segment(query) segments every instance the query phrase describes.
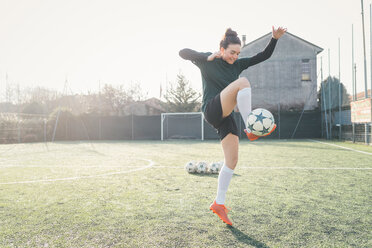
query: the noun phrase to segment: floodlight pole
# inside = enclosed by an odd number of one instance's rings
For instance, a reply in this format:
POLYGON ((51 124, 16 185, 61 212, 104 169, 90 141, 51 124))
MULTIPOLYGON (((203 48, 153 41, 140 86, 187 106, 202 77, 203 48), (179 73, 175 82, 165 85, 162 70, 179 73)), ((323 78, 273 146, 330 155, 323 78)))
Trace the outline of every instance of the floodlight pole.
POLYGON ((324 137, 324 128, 323 123, 324 121, 322 113, 323 108, 322 95, 322 91, 321 93, 322 87, 322 80, 320 83, 320 91, 319 89, 320 96, 319 94, 320 107, 321 123, 321 137, 324 137))
POLYGON ((99 79, 99 122, 98 139, 101 140, 102 138, 102 130, 101 132, 102 126, 102 117, 101 119, 102 113, 102 108, 101 93, 101 84, 99 79))
POLYGON ((354 66, 355 68, 354 55, 354 34, 353 23, 352 26, 352 101, 355 101, 356 95, 355 74, 355 70, 354 66))
POLYGON ((361 0, 361 7, 362 11, 361 13, 362 17, 362 21, 363 39, 363 45, 364 63, 364 74, 365 92, 365 98, 368 98, 367 89, 367 73, 366 56, 366 51, 365 40, 365 36, 364 19, 363 4, 363 0, 361 0))
POLYGON ((327 80, 328 84, 329 95, 329 126, 330 124, 329 131, 329 136, 331 140, 332 138, 332 93, 331 83, 330 76, 331 78, 330 69, 330 49, 328 49, 328 63, 329 75, 327 80))
POLYGON ((6 71, 5 80, 5 102, 11 102, 9 97, 8 90, 9 85, 8 84, 8 74, 6 71))
MULTIPOLYGON (((372 6, 370 3, 370 51, 371 63, 370 67, 371 65, 371 79, 370 84, 371 82, 371 87, 370 89, 371 93, 370 97, 372 100, 372 6)), ((370 135, 370 141, 372 141, 372 122, 370 123, 370 126, 371 130, 370 135)), ((371 120, 372 121, 372 109, 371 110, 371 120)), ((371 104, 372 105, 372 101, 371 104)), ((372 106, 370 107, 372 108, 372 106)))
POLYGON ((163 141, 163 134, 164 136, 163 131, 163 127, 164 115, 165 114, 161 113, 161 141, 163 141))
POLYGON ((18 82, 17 87, 17 95, 18 111, 17 117, 18 123, 18 143, 21 143, 21 129, 20 112, 20 87, 18 82))
MULTIPOLYGON (((371 68, 371 83, 370 81, 371 85, 370 85, 371 87, 371 96, 370 96, 372 99, 372 6, 370 3, 370 50, 371 66, 370 64, 371 68)), ((372 132, 371 133, 372 135, 372 132)))
MULTIPOLYGON (((352 101, 355 101, 356 83, 355 63, 354 62, 354 34, 353 23, 352 25, 352 101)), ((356 123, 352 122, 352 140, 354 144, 355 142, 355 124, 356 123)))
POLYGON ((321 58, 321 85, 322 97, 323 101, 320 101, 323 103, 324 109, 325 124, 326 130, 326 138, 329 139, 328 129, 327 112, 326 104, 325 89, 325 84, 323 82, 323 71, 322 60, 322 56, 321 58))
POLYGON ((339 140, 341 140, 342 131, 341 128, 342 130, 341 111, 342 98, 341 87, 341 78, 340 61, 340 38, 338 38, 338 45, 339 61, 339 140))
MULTIPOLYGON (((365 38, 364 17, 363 4, 363 0, 361 0, 361 8, 362 22, 363 40, 363 45, 364 63, 364 76, 365 94, 365 99, 369 98, 368 97, 367 88, 367 73, 366 56, 365 38)), ((367 131, 368 126, 366 122, 365 125, 365 143, 368 144, 368 129, 367 131)))

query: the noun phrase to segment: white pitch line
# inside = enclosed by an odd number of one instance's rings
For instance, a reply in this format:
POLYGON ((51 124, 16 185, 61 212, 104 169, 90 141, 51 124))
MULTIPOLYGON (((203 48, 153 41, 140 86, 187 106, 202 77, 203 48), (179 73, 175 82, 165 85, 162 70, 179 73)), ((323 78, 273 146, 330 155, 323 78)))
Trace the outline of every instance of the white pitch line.
POLYGON ((94 175, 86 176, 71 177, 65 178, 50 179, 46 179, 27 181, 10 182, 4 183, 0 183, 0 185, 20 184, 38 183, 43 182, 54 182, 58 181, 77 180, 91 178, 99 177, 108 176, 112 175, 125 174, 133 172, 147 169, 153 166, 154 166, 155 163, 151 160, 144 159, 140 159, 149 162, 149 164, 144 167, 139 168, 131 170, 125 171, 120 171, 108 173, 94 175))
MULTIPOLYGON (((372 170, 372 168, 362 168, 342 167, 268 167, 260 166, 262 167, 246 166, 237 166, 237 168, 248 169, 259 169, 278 170, 372 170)), ((179 169, 183 169, 183 167, 167 166, 155 166, 152 168, 164 168, 179 169)))
POLYGON ((342 167, 303 167, 244 167, 244 166, 240 168, 249 169, 263 169, 280 170, 284 169, 293 170, 372 170, 372 168, 360 168, 342 167))
POLYGON ((137 166, 94 166, 82 166, 76 167, 78 166, 73 166, 67 165, 69 166, 59 165, 43 165, 45 166, 37 165, 21 165, 15 164, 11 165, 7 164, 9 165, 0 165, 0 169, 5 168, 21 168, 19 167, 26 168, 37 168, 56 169, 73 168, 77 169, 84 168, 84 169, 89 168, 100 168, 104 169, 119 168, 141 168, 144 167, 139 165, 137 166))
POLYGON ((311 139, 309 139, 309 140, 314 142, 323 144, 337 147, 343 149, 350 150, 356 152, 357 152, 368 155, 372 155, 372 153, 362 151, 353 149, 351 148, 341 146, 334 144, 323 142, 311 139))

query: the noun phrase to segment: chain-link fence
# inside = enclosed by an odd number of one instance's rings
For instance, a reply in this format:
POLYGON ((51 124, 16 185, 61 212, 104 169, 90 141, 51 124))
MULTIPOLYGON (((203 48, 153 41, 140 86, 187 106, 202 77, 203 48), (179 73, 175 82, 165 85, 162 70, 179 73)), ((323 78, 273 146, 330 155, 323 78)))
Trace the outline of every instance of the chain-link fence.
MULTIPOLYGON (((98 140, 161 140, 161 115, 145 116, 138 116, 134 115, 124 116, 102 116, 85 114, 76 116, 67 111, 61 111, 47 116, 39 115, 5 114, 0 114, 0 143, 46 142, 55 141, 98 140)), ((273 113, 278 127, 276 131, 267 138, 273 139, 310 138, 321 138, 321 132, 320 111, 302 112, 289 112, 273 113)), ((172 119, 172 123, 168 122, 163 128, 168 132, 166 137, 170 139, 191 138, 200 138, 201 129, 201 122, 200 115, 196 118, 191 118, 187 115, 180 115, 176 119, 172 119), (196 137, 190 136, 185 137, 184 132, 197 134, 196 137), (168 133, 172 131, 172 138, 168 133), (182 130, 182 132, 177 133, 177 131, 182 130)), ((204 120, 203 125, 204 139, 219 139, 215 129, 204 120)), ((239 136, 242 140, 247 138, 244 132, 244 123, 239 113, 232 113, 235 120, 240 131, 239 136)))
MULTIPOLYGON (((366 98, 364 92, 362 94, 352 95, 348 94, 343 83, 338 80, 340 79, 333 77, 327 77, 321 84, 318 96, 321 108, 321 117, 322 137, 326 139, 333 139, 344 140, 369 144, 371 143, 371 122, 352 122, 352 112, 351 105, 354 101, 370 98, 370 91, 366 98)), ((366 111, 370 113, 370 109, 366 111)), ((361 113, 353 113, 358 115, 361 113)))

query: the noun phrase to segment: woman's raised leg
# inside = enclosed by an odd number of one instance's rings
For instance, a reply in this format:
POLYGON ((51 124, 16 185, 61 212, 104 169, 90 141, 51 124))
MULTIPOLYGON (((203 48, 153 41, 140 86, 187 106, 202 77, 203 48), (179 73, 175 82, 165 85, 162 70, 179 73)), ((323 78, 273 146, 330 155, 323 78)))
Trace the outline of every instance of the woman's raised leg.
POLYGON ((251 87, 249 81, 245 77, 241 77, 228 85, 226 88, 221 91, 220 96, 223 115, 223 117, 230 115, 236 106, 237 104, 237 100, 238 92, 246 88, 250 88, 251 87))

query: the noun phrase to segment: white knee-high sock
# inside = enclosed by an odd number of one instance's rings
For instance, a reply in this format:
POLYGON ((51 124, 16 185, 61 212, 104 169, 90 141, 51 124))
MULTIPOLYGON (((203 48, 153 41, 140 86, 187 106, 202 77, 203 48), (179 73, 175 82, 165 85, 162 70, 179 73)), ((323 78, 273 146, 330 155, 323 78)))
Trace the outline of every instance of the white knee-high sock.
POLYGON ((218 179, 218 187, 216 201, 217 204, 223 204, 225 203, 225 199, 226 193, 234 171, 226 166, 226 164, 224 164, 221 169, 218 179))
POLYGON ((251 89, 250 87, 248 88, 244 88, 239 91, 238 90, 237 99, 237 103, 239 110, 240 113, 243 119, 245 126, 247 125, 247 119, 252 110, 251 103, 251 89))

